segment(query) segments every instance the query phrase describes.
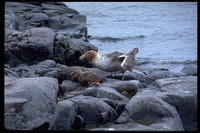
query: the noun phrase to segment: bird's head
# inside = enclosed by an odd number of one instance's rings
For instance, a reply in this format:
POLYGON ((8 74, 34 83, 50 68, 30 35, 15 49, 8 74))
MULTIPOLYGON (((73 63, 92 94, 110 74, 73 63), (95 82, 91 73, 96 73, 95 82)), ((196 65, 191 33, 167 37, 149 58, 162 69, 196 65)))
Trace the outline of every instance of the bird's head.
POLYGON ((92 60, 96 58, 97 54, 97 52, 93 50, 91 50, 87 52, 79 57, 79 60, 82 60, 86 58, 91 59, 92 59, 92 60))

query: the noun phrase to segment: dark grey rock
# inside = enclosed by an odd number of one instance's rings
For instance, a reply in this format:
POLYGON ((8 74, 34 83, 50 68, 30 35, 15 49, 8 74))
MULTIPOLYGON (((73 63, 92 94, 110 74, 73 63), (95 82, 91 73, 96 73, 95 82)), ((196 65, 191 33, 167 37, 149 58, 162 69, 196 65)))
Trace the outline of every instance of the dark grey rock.
POLYGON ((181 71, 181 72, 186 74, 189 75, 193 76, 197 76, 197 65, 187 65, 189 66, 185 66, 181 71))
POLYGON ((123 95, 119 93, 119 92, 114 89, 110 87, 102 86, 98 86, 100 87, 89 87, 84 90, 83 94, 89 96, 91 96, 99 98, 108 98, 112 100, 120 100, 118 101, 123 100, 127 100, 128 102, 128 98, 127 98, 123 95))
MULTIPOLYGON (((79 57, 86 52, 90 50, 98 50, 97 47, 91 44, 80 39, 70 38, 67 39, 67 38, 63 36, 64 39, 60 40, 58 40, 55 42, 54 55, 54 60, 57 60, 57 62, 68 65, 69 66, 74 66, 72 65, 79 66, 84 66, 86 61, 82 61, 82 63, 79 59, 79 57)), ((86 65, 86 67, 88 63, 88 67, 89 66, 88 62, 86 65)))
MULTIPOLYGON (((136 123, 145 126, 153 128, 154 130, 161 131, 184 131, 180 117, 178 113, 175 108, 171 106, 167 103, 165 102, 161 99, 157 97, 153 96, 144 96, 138 95, 136 94, 127 104, 123 112, 120 116, 116 121, 116 122, 120 124, 127 123, 136 123)), ((142 130, 144 130, 143 127, 142 130)))
POLYGON ((55 108, 56 104, 56 98, 58 90, 58 84, 57 80, 52 78, 46 77, 39 77, 35 78, 20 78, 12 81, 6 82, 5 89, 5 99, 4 104, 5 116, 5 128, 9 130, 32 130, 32 129, 37 127, 48 121, 51 116, 51 115, 55 108))
POLYGON ((7 42, 5 46, 5 58, 6 56, 5 62, 9 63, 11 65, 9 66, 14 66, 18 64, 25 63, 30 64, 37 63, 44 60, 53 58, 53 47, 55 34, 56 33, 51 30, 47 28, 32 28, 31 30, 27 30, 22 34, 24 35, 18 34, 17 35, 17 36, 10 37, 11 41, 9 43, 9 39, 5 41, 7 42), (15 43, 13 47, 12 41, 14 43, 15 43))
POLYGON ((183 124, 184 129, 187 131, 193 131, 197 130, 197 77, 195 76, 187 76, 185 77, 172 78, 160 79, 156 80, 155 83, 160 89, 162 91, 167 92, 167 94, 165 95, 160 95, 159 97, 161 98, 172 106, 175 106, 179 114, 183 124))
POLYGON ((139 82, 141 81, 135 80, 131 80, 129 81, 118 81, 109 83, 108 81, 108 83, 104 83, 99 86, 105 86, 110 87, 116 89, 119 93, 120 91, 120 93, 125 91, 126 92, 130 93, 132 92, 136 94, 138 90, 138 89, 146 87, 146 86, 143 82, 143 84, 139 82))
POLYGON ((72 130, 71 125, 73 124, 75 117, 76 113, 75 110, 74 103, 68 100, 64 100, 59 102, 58 103, 55 110, 52 122, 51 121, 50 126, 48 130, 72 130))
POLYGON ((49 17, 44 13, 28 13, 25 15, 25 19, 29 20, 29 25, 30 23, 31 27, 44 27, 42 26, 47 27, 49 27, 49 17))
POLYGON ((64 80, 60 86, 60 90, 63 92, 76 90, 79 86, 81 86, 79 83, 71 81, 72 80, 64 80))
POLYGON ((161 91, 165 92, 169 92, 173 94, 192 94, 196 95, 197 93, 197 77, 195 76, 188 76, 184 77, 180 77, 170 78, 161 79, 157 79, 153 84, 159 87, 161 91))
POLYGON ((8 29, 14 30, 18 30, 19 22, 17 18, 12 10, 7 10, 6 8, 5 13, 5 28, 8 29))
POLYGON ((109 122, 113 122, 115 120, 117 115, 115 110, 102 100, 98 98, 96 98, 89 96, 83 96, 79 95, 79 96, 74 97, 68 100, 73 101, 76 108, 77 115, 78 115, 83 119, 82 126, 88 126, 90 125, 97 126, 97 125, 109 122))

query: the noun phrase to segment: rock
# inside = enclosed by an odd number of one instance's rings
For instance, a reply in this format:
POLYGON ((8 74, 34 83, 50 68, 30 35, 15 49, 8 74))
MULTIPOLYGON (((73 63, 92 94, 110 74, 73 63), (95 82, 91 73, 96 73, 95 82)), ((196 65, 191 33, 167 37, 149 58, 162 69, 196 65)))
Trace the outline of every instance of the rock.
MULTIPOLYGON (((120 124, 127 123, 134 123, 142 125, 158 131, 184 131, 180 117, 178 113, 175 108, 174 108, 167 103, 165 102, 161 99, 157 97, 151 96, 144 96, 138 95, 136 94, 127 104, 123 112, 120 116, 116 121, 116 123, 120 124)), ((142 126, 140 130, 146 130, 142 126)), ((138 130, 137 127, 136 130, 138 130)))
POLYGON ((53 119, 50 124, 50 126, 48 130, 72 130, 71 125, 73 124, 75 117, 76 112, 75 111, 74 103, 68 100, 64 100, 59 102, 58 103, 56 106, 55 113, 54 111, 53 119))
POLYGON ((127 98, 123 95, 119 93, 119 92, 114 89, 110 87, 102 86, 98 86, 100 87, 89 87, 84 90, 83 95, 92 96, 98 98, 108 98, 112 100, 119 100, 117 101, 123 100, 128 101, 128 98, 127 98))
POLYGON ((197 65, 187 65, 189 66, 185 66, 181 71, 181 72, 186 74, 189 75, 193 76, 197 76, 197 65))
POLYGON ((183 125, 184 130, 187 131, 196 131, 197 129, 197 95, 195 96, 190 94, 186 95, 181 95, 169 94, 165 96, 160 96, 160 98, 164 101, 168 103, 172 106, 174 106, 179 114, 180 117, 183 125))
POLYGON ((44 60, 53 58, 53 50, 54 38, 56 33, 51 30, 52 29, 44 28, 32 28, 31 30, 27 30, 23 33, 17 33, 16 35, 12 35, 12 37, 6 39, 5 52, 5 58, 6 56, 5 62, 10 64, 10 66, 14 66, 17 64, 26 63, 31 65, 32 64, 37 63, 44 60), (12 47, 12 43, 15 43, 14 47, 13 45, 12 47))
POLYGON ((5 5, 5 9, 12 10, 15 14, 17 18, 19 21, 19 26, 18 30, 21 31, 23 31, 27 29, 33 28, 35 26, 31 26, 32 24, 30 23, 30 19, 25 17, 27 13, 34 13, 34 12, 41 13, 39 12, 43 13, 42 12, 40 5, 35 5, 31 3, 27 3, 13 2, 6 2, 5 5), (26 13, 24 13, 25 11, 26 13))
POLYGON ((126 91, 124 92, 132 93, 136 94, 138 90, 138 89, 146 87, 147 86, 143 83, 139 83, 141 82, 137 80, 131 80, 127 81, 116 81, 109 83, 111 82, 101 84, 100 86, 105 86, 110 87, 115 89, 119 92, 121 92, 119 93, 126 91))
POLYGON ((54 111, 56 104, 56 98, 58 90, 58 85, 57 80, 52 78, 46 77, 39 77, 35 78, 21 78, 14 80, 8 84, 8 81, 5 87, 5 94, 4 92, 5 99, 4 103, 5 111, 5 128, 9 130, 31 130, 34 128, 36 128, 49 120, 53 111, 54 111))
POLYGON ((167 92, 167 94, 163 95, 158 96, 172 106, 176 107, 182 121, 184 129, 187 131, 192 131, 197 130, 197 77, 195 76, 187 76, 185 77, 172 78, 160 79, 156 80, 154 84, 158 86, 159 87, 161 91, 167 92))
POLYGON ((4 76, 4 86, 9 86, 13 81, 17 79, 18 78, 14 77, 4 76))
MULTIPOLYGON (((31 65, 47 59, 52 59, 59 63, 66 64, 71 66, 76 65, 80 66, 85 65, 86 61, 79 62, 79 56, 88 51, 89 50, 97 50, 97 47, 93 45, 88 42, 87 37, 86 16, 79 14, 79 12, 73 9, 67 7, 64 3, 48 2, 24 2, 6 2, 5 7, 5 26, 5 62, 11 65, 12 67, 24 63, 31 65)), ((85 66, 89 66, 88 62, 85 66)))
MULTIPOLYGON (((94 72, 101 76, 102 77, 106 78, 109 74, 110 76, 110 72, 103 71, 97 68, 88 68, 89 70, 94 72)), ((118 80, 116 79, 116 81, 120 81, 118 80)), ((111 77, 110 79, 112 80, 111 77)), ((114 78, 114 80, 115 80, 115 79, 114 78)), ((120 78, 120 80, 121 80, 121 79, 120 78)), ((109 81, 110 81, 110 80, 109 79, 109 81)))
MULTIPOLYGON (((86 20, 84 15, 80 15, 79 12, 73 9, 69 8, 63 3, 56 3, 42 2, 38 3, 28 2, 6 2, 5 7, 6 9, 11 10, 15 13, 16 16, 19 21, 19 30, 22 31, 35 27, 44 27, 42 26, 53 28, 51 29, 55 29, 59 28, 55 24, 52 24, 52 19, 50 18, 58 16, 60 18, 62 17, 63 19, 68 18, 72 21, 71 22, 77 27, 75 27, 76 29, 81 28, 86 25, 86 20), (76 16, 73 18, 74 14, 76 16)), ((70 27, 71 24, 63 21, 56 21, 57 23, 57 25, 63 25, 62 27, 65 29, 70 27)))
POLYGON ((51 60, 46 60, 41 62, 40 62, 37 64, 29 66, 25 65, 22 65, 22 64, 17 67, 13 67, 8 69, 6 67, 5 70, 5 76, 12 76, 17 78, 28 77, 40 77, 45 76, 45 75, 49 77, 53 77, 53 74, 51 76, 50 72, 53 73, 52 70, 53 72, 54 70, 54 74, 56 70, 57 71, 61 69, 57 67, 56 68, 56 64, 55 61, 51 60), (49 71, 49 75, 47 74, 49 71))
POLYGON ((144 70, 142 71, 144 72, 140 71, 142 72, 138 71, 128 72, 125 73, 126 77, 125 75, 125 80, 138 80, 142 83, 144 83, 148 85, 149 85, 155 81, 157 79, 170 78, 174 77, 185 76, 184 74, 180 73, 178 73, 172 72, 166 69, 160 68, 154 68, 156 69, 144 70))
POLYGON ((81 39, 72 38, 68 38, 62 35, 61 37, 61 34, 59 38, 56 38, 54 48, 54 60, 57 60, 57 62, 68 65, 69 66, 90 66, 91 68, 91 65, 87 63, 85 62, 87 61, 80 61, 79 58, 81 55, 90 50, 96 50, 97 52, 98 48, 97 47, 81 39))
POLYGON ((178 77, 182 74, 172 72, 165 69, 154 69, 150 70, 150 76, 151 74, 154 78, 155 79, 171 78, 174 77, 178 77))
POLYGON ((116 114, 115 110, 102 100, 100 99, 89 96, 83 96, 79 95, 79 96, 74 97, 70 99, 69 100, 73 102, 75 106, 76 110, 76 114, 80 116, 83 120, 81 126, 82 124, 82 127, 92 126, 96 126, 100 124, 104 124, 108 122, 113 122, 116 118, 117 114, 116 114))
POLYGON ((27 13, 25 17, 25 19, 29 20, 29 22, 31 25, 30 29, 32 27, 40 27, 44 26, 45 27, 49 27, 49 18, 45 13, 41 13, 35 12, 37 13, 27 13))
POLYGON ((149 74, 145 75, 144 73, 132 72, 126 72, 125 75, 125 80, 138 80, 142 83, 144 83, 148 85, 150 85, 154 80, 155 82, 155 78, 151 75, 149 74))
POLYGON ((188 76, 184 77, 168 78, 162 79, 158 79, 152 84, 154 84, 160 88, 160 90, 165 92, 166 91, 172 93, 181 95, 182 94, 189 94, 187 93, 195 94, 196 96, 197 92, 197 77, 195 76, 188 76))
POLYGON ((60 90, 63 92, 76 90, 75 89, 80 86, 80 84, 79 83, 75 83, 72 81, 68 80, 64 80, 60 86, 60 90))
POLYGON ((54 60, 46 60, 41 62, 40 62, 36 65, 38 65, 44 68, 52 68, 56 66, 56 64, 54 60))
POLYGON ((44 2, 46 3, 41 3, 41 6, 43 10, 47 15, 48 13, 48 16, 52 16, 50 15, 54 16, 58 14, 65 15, 65 14, 69 15, 69 14, 73 15, 75 14, 79 14, 79 12, 73 9, 67 7, 64 3, 58 2, 57 3, 53 2, 54 3, 48 2, 44 2), (51 13, 53 12, 49 13, 49 11, 56 11, 56 14, 51 13))
POLYGON ((18 30, 19 22, 17 18, 12 10, 7 10, 6 8, 5 13, 5 28, 8 29, 14 30, 18 30))

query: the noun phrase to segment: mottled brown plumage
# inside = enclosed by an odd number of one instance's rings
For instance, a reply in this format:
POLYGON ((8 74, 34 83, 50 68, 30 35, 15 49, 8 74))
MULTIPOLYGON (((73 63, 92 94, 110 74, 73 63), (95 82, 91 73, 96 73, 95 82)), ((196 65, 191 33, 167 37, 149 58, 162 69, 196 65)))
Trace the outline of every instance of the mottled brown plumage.
POLYGON ((121 52, 116 51, 114 52, 102 55, 99 55, 96 51, 92 50, 89 51, 81 56, 80 57, 79 59, 82 60, 85 58, 90 58, 92 60, 92 64, 98 68, 104 71, 112 72, 111 73, 112 76, 113 72, 115 72, 117 71, 122 73, 123 74, 122 79, 123 81, 124 77, 124 73, 127 71, 132 71, 133 68, 135 64, 135 56, 138 52, 138 48, 134 48, 133 50, 129 51, 128 55, 121 52))

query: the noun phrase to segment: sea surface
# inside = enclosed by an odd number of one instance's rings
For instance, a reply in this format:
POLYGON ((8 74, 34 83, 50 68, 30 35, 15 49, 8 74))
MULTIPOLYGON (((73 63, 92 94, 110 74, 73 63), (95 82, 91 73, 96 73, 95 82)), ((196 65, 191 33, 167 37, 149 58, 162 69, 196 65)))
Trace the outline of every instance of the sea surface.
POLYGON ((135 47, 139 47, 139 52, 136 56, 136 60, 141 63, 143 61, 144 67, 155 68, 164 68, 168 69, 172 71, 178 72, 187 64, 197 64, 197 2, 64 2, 68 7, 77 10, 79 13, 87 16, 88 35, 92 36, 90 40, 90 43, 98 47, 98 52, 101 54, 107 53, 115 51, 120 51, 126 53, 135 47))

